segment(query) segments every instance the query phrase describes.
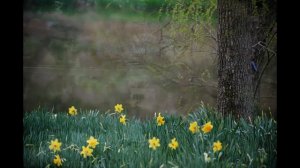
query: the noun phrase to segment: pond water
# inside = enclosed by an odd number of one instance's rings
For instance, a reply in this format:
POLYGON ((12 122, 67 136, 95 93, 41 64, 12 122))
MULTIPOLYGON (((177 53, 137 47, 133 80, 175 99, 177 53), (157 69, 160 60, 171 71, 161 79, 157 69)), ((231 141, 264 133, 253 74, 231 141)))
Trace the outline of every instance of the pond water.
MULTIPOLYGON (((161 31, 162 23, 146 21, 142 22, 110 20, 105 20, 92 13, 76 16, 68 16, 58 13, 46 13, 42 14, 24 13, 24 41, 23 72, 24 92, 23 96, 24 104, 24 111, 31 111, 39 106, 64 112, 72 105, 79 109, 100 109, 104 111, 112 110, 115 104, 122 103, 128 114, 143 118, 152 116, 156 112, 162 112, 184 114, 191 112, 201 105, 201 101, 212 106, 216 104, 217 81, 216 76, 216 56, 213 50, 214 42, 207 38, 203 44, 192 43, 186 48, 180 46, 180 36, 176 46, 165 30, 161 31)), ((276 111, 276 72, 273 68, 268 71, 268 77, 264 81, 264 88, 262 94, 262 103, 267 109, 270 105, 272 111, 276 111)))

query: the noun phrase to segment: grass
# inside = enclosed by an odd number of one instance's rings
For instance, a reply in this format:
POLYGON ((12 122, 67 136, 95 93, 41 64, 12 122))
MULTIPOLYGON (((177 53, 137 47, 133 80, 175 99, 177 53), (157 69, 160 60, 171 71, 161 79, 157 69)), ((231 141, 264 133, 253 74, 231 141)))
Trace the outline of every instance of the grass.
POLYGON ((97 110, 78 111, 78 115, 74 116, 69 116, 66 112, 60 113, 51 112, 43 110, 36 110, 31 112, 25 113, 23 121, 24 127, 23 143, 24 151, 24 167, 54 167, 53 161, 54 157, 54 153, 49 150, 49 142, 57 138, 62 143, 60 157, 65 159, 62 166, 65 167, 276 167, 277 153, 277 124, 275 120, 264 115, 256 117, 249 123, 242 119, 236 120, 229 116, 224 117, 210 108, 201 106, 199 109, 185 117, 168 115, 163 113, 166 123, 162 126, 157 126, 155 118, 142 121, 131 117, 127 117, 128 120, 126 126, 119 123, 118 115, 110 112, 101 112, 97 110), (91 136, 97 138, 100 143, 93 151, 94 157, 83 158, 80 154, 82 147, 87 145, 87 139, 91 136), (206 135, 201 131, 193 135, 189 130, 189 122, 197 121, 198 125, 202 125, 210 120, 213 125, 213 130, 206 135), (160 139, 160 146, 156 151, 149 148, 148 140, 154 136, 160 139), (179 148, 173 151, 168 147, 168 143, 175 137, 179 143, 179 148), (213 143, 219 139, 223 147, 221 151, 214 153, 212 149, 213 143), (205 164, 204 157, 204 152, 208 153, 212 160, 211 162, 205 164))
POLYGON ((108 20, 126 21, 137 22, 154 22, 156 23, 160 21, 160 19, 164 19, 166 17, 165 14, 161 14, 161 15, 157 12, 143 12, 145 11, 135 12, 123 10, 117 10, 119 11, 108 9, 107 9, 102 11, 100 10, 96 12, 103 18, 101 19, 108 20))
POLYGON ((160 8, 164 5, 165 2, 160 0, 143 0, 145 1, 137 0, 132 0, 128 1, 120 0, 93 0, 87 1, 94 5, 90 7, 81 9, 76 3, 75 0, 57 0, 59 1, 45 0, 42 1, 38 0, 34 0, 30 1, 26 1, 24 5, 24 11, 30 11, 36 13, 58 12, 58 11, 63 13, 67 15, 81 15, 87 12, 91 12, 92 11, 97 13, 105 19, 112 20, 137 21, 153 21, 157 22, 160 14, 159 13, 160 8))

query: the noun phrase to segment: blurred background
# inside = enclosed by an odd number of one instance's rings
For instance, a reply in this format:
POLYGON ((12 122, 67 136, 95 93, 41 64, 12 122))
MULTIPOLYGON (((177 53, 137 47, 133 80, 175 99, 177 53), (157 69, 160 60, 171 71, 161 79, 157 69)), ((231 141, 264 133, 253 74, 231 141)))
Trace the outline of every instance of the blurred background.
MULTIPOLYGON (((189 14, 180 13, 180 4, 170 0, 34 0, 25 0, 23 15, 23 92, 24 112, 30 111, 39 107, 47 108, 66 112, 72 104, 79 109, 89 109, 112 110, 115 104, 122 103, 128 114, 141 118, 152 116, 154 112, 163 112, 181 114, 186 114, 196 109, 203 102, 212 106, 216 106, 217 88, 217 44, 215 40, 217 27, 215 10, 216 6, 215 0, 210 1, 198 0, 196 5, 201 6, 203 13, 199 12, 195 20, 187 19, 189 14), (207 17, 209 12, 209 22, 207 17)), ((274 58, 266 68, 259 91, 260 96, 260 108, 272 112, 276 118, 277 80, 277 62, 274 58)), ((193 3, 197 1, 185 1, 193 3)))

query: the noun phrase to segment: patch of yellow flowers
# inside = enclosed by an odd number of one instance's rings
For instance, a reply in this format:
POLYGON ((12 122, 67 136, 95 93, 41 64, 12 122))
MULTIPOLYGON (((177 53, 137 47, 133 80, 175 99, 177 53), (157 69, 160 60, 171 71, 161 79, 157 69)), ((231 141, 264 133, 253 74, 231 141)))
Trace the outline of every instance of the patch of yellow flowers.
MULTIPOLYGON (((91 137, 87 140, 88 145, 86 146, 82 146, 82 149, 80 153, 85 158, 92 156, 93 156, 93 151, 99 143, 97 139, 96 140, 93 136, 89 136, 91 137)), ((62 143, 57 140, 59 139, 54 139, 56 140, 51 140, 51 145, 50 143, 49 149, 53 151, 54 151, 55 154, 57 151, 61 151, 60 146, 61 148, 62 143)), ((154 137, 148 140, 149 146, 150 149, 156 150, 159 146, 160 148, 160 141, 158 138, 154 137)), ((190 123, 189 128, 189 132, 190 130, 192 134, 194 134, 200 131, 200 125, 199 127, 197 121, 195 121, 190 123)), ((206 134, 212 131, 213 127, 212 123, 209 121, 202 126, 201 130, 206 134)), ((171 150, 175 150, 179 147, 179 143, 176 138, 173 138, 168 145, 168 146, 171 150)), ((158 113, 158 116, 155 115, 156 119, 157 126, 161 126, 165 124, 165 120, 161 113, 158 113)), ((222 150, 222 144, 219 140, 213 143, 213 151, 216 152, 222 150)), ((62 160, 58 154, 54 157, 53 163, 57 166, 62 166, 62 160)), ((116 104, 114 107, 116 112, 120 114, 124 110, 122 104, 116 104)), ((77 115, 77 109, 73 106, 72 105, 69 109, 69 114, 72 116, 77 115)), ((119 120, 120 124, 126 125, 126 115, 120 115, 119 120)), ((207 153, 204 153, 205 161, 206 162, 210 162, 210 158, 207 153)))
MULTIPOLYGON (((59 139, 54 139, 56 140, 51 140, 51 142, 49 148, 51 150, 55 153, 59 151, 61 151, 61 147, 62 143, 57 140, 59 139)), ((62 160, 58 154, 56 154, 54 159, 53 162, 57 167, 58 165, 58 167, 62 165, 62 160)))
POLYGON ((99 144, 99 143, 97 139, 96 140, 93 136, 89 136, 91 137, 87 140, 88 145, 85 147, 86 146, 82 146, 82 151, 79 153, 85 158, 92 156, 92 154, 93 150, 94 149, 97 147, 95 146, 99 144), (92 150, 91 148, 93 148, 92 150))
MULTIPOLYGON (((199 132, 200 125, 199 127, 198 124, 195 120, 194 122, 190 123, 189 129, 193 134, 197 132, 199 132)), ((203 125, 201 130, 205 133, 207 133, 211 132, 212 128, 213 130, 213 124, 212 126, 211 122, 207 122, 207 123, 203 125)))
MULTIPOLYGON (((96 140, 93 136, 89 136, 91 137, 87 140, 88 145, 85 147, 86 146, 82 146, 82 151, 79 153, 84 156, 82 157, 85 158, 92 156, 93 151, 99 143, 97 139, 96 140), (92 148, 94 149, 91 149, 92 148)), ((59 139, 54 139, 56 140, 51 140, 51 142, 49 148, 51 150, 55 153, 59 151, 61 151, 61 147, 62 143, 57 140, 59 139)), ((53 158, 53 162, 57 167, 62 166, 63 158, 62 160, 58 154, 56 154, 54 160, 53 158)))

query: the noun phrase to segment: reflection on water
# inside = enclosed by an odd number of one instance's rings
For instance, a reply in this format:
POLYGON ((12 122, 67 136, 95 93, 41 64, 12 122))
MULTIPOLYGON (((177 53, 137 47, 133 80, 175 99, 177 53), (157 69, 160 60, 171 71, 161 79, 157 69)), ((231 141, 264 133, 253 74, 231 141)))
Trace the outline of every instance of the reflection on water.
MULTIPOLYGON (((190 50, 183 52, 166 37, 162 36, 159 23, 114 21, 115 20, 104 20, 91 13, 80 16, 66 16, 58 13, 40 14, 24 13, 24 69, 24 110, 29 111, 39 106, 50 108, 54 107, 56 111, 66 111, 71 104, 78 108, 89 109, 113 110, 114 104, 123 103, 129 115, 134 115, 141 118, 152 116, 154 112, 183 113, 188 113, 200 105, 202 101, 214 106, 216 102, 216 86, 215 55, 208 52, 196 52, 200 50, 212 50, 209 45, 193 44, 190 50)), ((274 100, 266 104, 275 110, 276 94, 274 100)), ((210 45, 214 45, 212 41, 206 40, 210 45)), ((268 91, 274 94, 274 89, 268 91)))

